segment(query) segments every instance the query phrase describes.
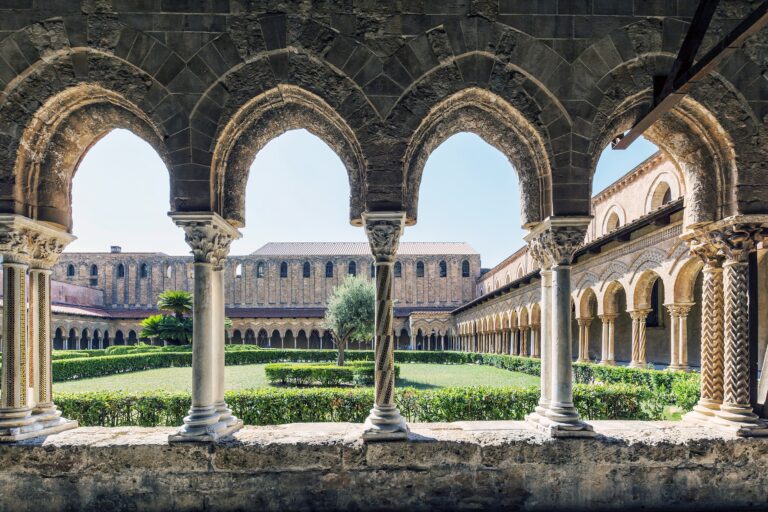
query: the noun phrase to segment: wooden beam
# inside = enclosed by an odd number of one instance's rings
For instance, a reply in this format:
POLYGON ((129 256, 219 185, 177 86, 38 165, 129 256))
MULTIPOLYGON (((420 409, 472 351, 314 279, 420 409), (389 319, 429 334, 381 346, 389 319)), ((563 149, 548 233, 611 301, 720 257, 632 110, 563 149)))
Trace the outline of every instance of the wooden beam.
POLYGON ((661 117, 681 102, 684 97, 692 88, 698 82, 704 78, 725 58, 743 45, 747 38, 761 29, 768 23, 768 0, 766 0, 724 38, 716 44, 695 64, 685 70, 681 70, 674 79, 672 87, 668 90, 669 79, 665 83, 661 96, 650 111, 627 133, 616 138, 611 147, 618 150, 625 149, 661 117))

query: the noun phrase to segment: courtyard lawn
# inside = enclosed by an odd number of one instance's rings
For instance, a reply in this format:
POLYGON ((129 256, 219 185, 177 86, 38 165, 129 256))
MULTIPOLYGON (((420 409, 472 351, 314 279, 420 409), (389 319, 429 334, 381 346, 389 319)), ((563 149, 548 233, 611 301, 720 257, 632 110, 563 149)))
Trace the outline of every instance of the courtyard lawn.
MULTIPOLYGON (((470 365, 406 364, 400 363, 401 375, 396 386, 403 387, 408 386, 423 389, 433 389, 445 387, 486 385, 495 387, 510 386, 526 387, 539 385, 539 377, 486 366, 470 365)), ((175 391, 191 391, 192 368, 165 368, 98 378, 58 383, 54 383, 54 392, 76 392, 117 390, 138 392, 158 390, 175 391)), ((269 386, 265 376, 263 363, 258 365, 226 366, 226 390, 248 389, 269 386)))

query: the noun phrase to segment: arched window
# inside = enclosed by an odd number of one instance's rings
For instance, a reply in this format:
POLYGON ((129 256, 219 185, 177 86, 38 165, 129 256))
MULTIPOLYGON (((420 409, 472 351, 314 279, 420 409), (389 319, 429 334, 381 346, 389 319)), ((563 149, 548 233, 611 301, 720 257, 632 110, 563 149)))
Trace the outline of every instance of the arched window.
POLYGON ((333 263, 329 261, 326 264, 325 270, 325 274, 326 278, 332 278, 334 274, 334 267, 333 263))
POLYGON ((447 263, 444 261, 440 261, 439 266, 439 277, 442 278, 446 278, 447 276, 447 263))
POLYGON ((423 278, 425 272, 424 268, 424 264, 422 261, 418 261, 416 267, 416 277, 419 278, 423 278))
POLYGON ((264 278, 265 272, 265 266, 264 262, 259 262, 257 263, 256 272, 256 277, 259 278, 264 278))
POLYGON ((165 277, 169 279, 172 277, 172 265, 168 264, 166 267, 165 272, 165 277))
POLYGON ((672 198, 671 193, 671 189, 667 188, 662 198, 662 205, 665 205, 671 202, 672 198))
POLYGON ((98 269, 97 265, 93 264, 92 263, 90 270, 90 276, 93 277, 97 277, 98 275, 98 269))
POLYGON ((311 276, 311 265, 308 261, 303 263, 303 277, 306 278, 310 278, 311 276))
POLYGON ((402 276, 402 265, 398 260, 394 265, 394 277, 397 278, 401 278, 402 276))
POLYGON ((69 264, 67 267, 67 277, 74 277, 75 275, 75 267, 73 264, 69 264))
POLYGON ((470 277, 470 265, 468 261, 464 260, 462 263, 462 277, 470 277))
POLYGON ((142 263, 140 267, 140 277, 143 278, 147 278, 148 276, 148 268, 147 264, 143 263, 142 263))
POLYGON ((351 261, 348 266, 348 274, 352 276, 356 276, 357 274, 357 269, 356 262, 352 261, 351 261))
POLYGON ((371 262, 370 267, 370 276, 371 278, 375 278, 376 271, 375 266, 375 262, 371 262))
POLYGON ((287 262, 281 262, 280 267, 280 278, 287 278, 288 276, 288 266, 287 262))
POLYGON ((240 263, 238 263, 235 268, 235 277, 237 278, 241 278, 242 276, 242 264, 240 263))
POLYGON ((606 234, 612 232, 620 227, 620 220, 618 214, 615 212, 611 212, 606 221, 606 234))
POLYGON ((120 278, 124 278, 125 276, 125 268, 123 264, 121 263, 119 263, 117 269, 117 277, 120 278))
POLYGON ((652 195, 650 209, 654 210, 669 203, 672 200, 671 189, 668 183, 662 181, 662 182, 658 184, 652 195))

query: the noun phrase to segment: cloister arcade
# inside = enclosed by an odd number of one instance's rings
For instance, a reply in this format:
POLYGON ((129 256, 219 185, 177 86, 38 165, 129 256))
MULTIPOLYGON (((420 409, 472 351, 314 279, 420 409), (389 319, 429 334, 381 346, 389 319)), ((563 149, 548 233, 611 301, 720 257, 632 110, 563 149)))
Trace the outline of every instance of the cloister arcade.
MULTIPOLYGON (((158 33, 132 24, 131 19, 55 2, 30 18, 6 14, 13 29, 1 38, 0 157, 0 241, 4 278, 2 394, 0 429, 6 441, 47 434, 74 426, 57 415, 50 386, 50 269, 72 237, 70 185, 83 155, 104 134, 115 128, 127 128, 151 144, 167 167, 171 193, 168 209, 194 254, 194 352, 192 406, 182 428, 170 441, 214 441, 236 432, 242 424, 224 403, 224 340, 224 296, 222 270, 230 245, 245 224, 244 186, 253 157, 269 140, 290 129, 305 128, 326 142, 344 163, 350 184, 349 220, 366 231, 376 267, 376 378, 373 409, 365 425, 365 440, 406 439, 408 428, 394 403, 392 270, 403 230, 417 222, 419 191, 424 163, 433 149, 455 132, 474 132, 508 157, 520 181, 521 219, 541 286, 494 312, 458 323, 459 342, 476 349, 538 354, 542 360, 540 404, 528 421, 554 436, 590 436, 591 426, 580 419, 572 400, 572 306, 581 322, 579 339, 591 339, 593 316, 604 317, 605 347, 598 356, 608 362, 625 349, 612 341, 611 314, 618 330, 622 299, 632 320, 632 364, 646 363, 645 328, 655 292, 670 312, 675 339, 683 340, 691 291, 701 273, 701 353, 702 397, 693 420, 746 435, 763 435, 768 429, 753 411, 750 393, 750 312, 749 267, 768 230, 766 190, 768 88, 762 49, 747 45, 691 89, 683 100, 645 133, 672 160, 686 180, 684 218, 663 231, 672 251, 643 255, 629 268, 615 269, 602 253, 604 276, 593 281, 576 273, 592 215, 590 185, 599 152, 643 117, 652 102, 655 77, 669 71, 692 12, 630 14, 609 24, 592 19, 593 32, 571 45, 572 34, 554 46, 533 22, 511 26, 500 10, 520 8, 515 1, 480 14, 467 8, 441 17, 418 13, 410 23, 377 24, 385 36, 376 43, 335 25, 331 1, 310 12, 261 12, 249 18, 223 1, 230 20, 204 38, 158 37, 158 33)), ((685 367, 688 342, 671 347, 671 365, 685 367)), ((297 333, 274 331, 266 334, 292 344, 297 333)), ((715 17, 712 30, 726 31, 733 20, 715 17)), ((750 13, 750 2, 734 2, 731 9, 750 13)), ((67 333, 75 341, 90 337, 82 331, 67 333)), ((578 343, 587 359, 592 344, 578 343)), ((641 252, 642 239, 627 245, 641 252)))

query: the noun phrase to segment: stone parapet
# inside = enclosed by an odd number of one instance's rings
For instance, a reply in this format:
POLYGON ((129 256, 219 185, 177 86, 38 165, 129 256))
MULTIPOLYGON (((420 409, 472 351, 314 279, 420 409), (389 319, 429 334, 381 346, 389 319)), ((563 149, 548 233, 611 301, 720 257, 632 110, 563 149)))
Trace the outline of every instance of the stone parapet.
POLYGON ((552 440, 520 421, 411 424, 410 442, 362 443, 362 424, 301 424, 243 428, 234 440, 214 446, 197 444, 167 445, 171 428, 79 428, 42 441, 0 447, 0 508, 8 510, 237 510, 241 509, 266 510, 552 510, 663 509, 690 510, 702 507, 726 510, 764 509, 768 504, 768 473, 768 439, 747 439, 673 422, 592 421, 597 437, 586 439, 552 440))

